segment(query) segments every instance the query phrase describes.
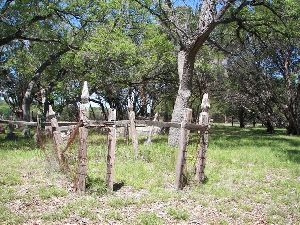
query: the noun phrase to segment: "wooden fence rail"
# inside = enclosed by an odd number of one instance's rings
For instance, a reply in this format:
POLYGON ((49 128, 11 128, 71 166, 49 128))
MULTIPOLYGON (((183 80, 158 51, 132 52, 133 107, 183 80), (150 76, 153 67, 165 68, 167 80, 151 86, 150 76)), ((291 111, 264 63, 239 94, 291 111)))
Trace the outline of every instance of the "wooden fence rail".
MULTIPOLYGON (((158 121, 142 120, 135 120, 135 126, 138 127, 142 127, 153 126, 161 128, 171 128, 169 127, 177 128, 181 128, 181 123, 169 122, 158 121)), ((122 127, 126 127, 126 125, 130 125, 130 120, 108 121, 102 121, 90 120, 88 125, 86 127, 90 128, 94 128, 101 127, 106 128, 111 126, 122 127)), ((19 121, 7 120, 0 120, 0 124, 13 124, 17 125, 22 126, 26 125, 30 127, 35 127, 39 124, 36 122, 19 121)), ((207 130, 208 126, 208 125, 190 123, 186 123, 184 126, 185 129, 192 130, 207 130)), ((67 130, 69 126, 73 126, 78 124, 78 122, 60 121, 58 121, 58 126, 59 124, 60 129, 67 130)), ((51 126, 51 122, 41 122, 42 127, 43 126, 51 126)))

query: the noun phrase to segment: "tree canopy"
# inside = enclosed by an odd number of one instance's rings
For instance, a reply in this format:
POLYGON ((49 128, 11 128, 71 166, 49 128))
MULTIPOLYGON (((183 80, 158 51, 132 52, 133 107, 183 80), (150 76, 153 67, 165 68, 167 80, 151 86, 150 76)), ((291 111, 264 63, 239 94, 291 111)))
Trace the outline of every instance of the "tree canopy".
MULTIPOLYGON (((55 1, 7 0, 0 3, 0 90, 12 113, 21 119, 29 120, 31 108, 35 107, 45 115, 49 105, 54 105, 56 112, 75 111, 80 97, 80 87, 85 80, 89 82, 91 89, 90 101, 99 106, 102 118, 106 118, 108 108, 117 108, 119 118, 127 118, 127 98, 134 99, 134 109, 140 117, 152 117, 158 110, 165 120, 179 121, 182 116, 182 110, 187 107, 193 108, 194 119, 199 115, 202 95, 208 92, 212 97, 214 118, 229 117, 238 119, 242 128, 248 122, 254 123, 261 121, 271 133, 276 126, 285 126, 289 134, 300 134, 299 40, 300 34, 297 28, 300 23, 300 6, 296 0, 273 1, 263 0, 172 1, 168 0, 159 1, 139 0, 130 1, 112 0, 82 1, 61 0, 55 1), (46 101, 41 101, 44 94, 46 101)), ((169 143, 176 143, 176 130, 169 143)), ((73 113, 72 120, 76 119, 73 113)))

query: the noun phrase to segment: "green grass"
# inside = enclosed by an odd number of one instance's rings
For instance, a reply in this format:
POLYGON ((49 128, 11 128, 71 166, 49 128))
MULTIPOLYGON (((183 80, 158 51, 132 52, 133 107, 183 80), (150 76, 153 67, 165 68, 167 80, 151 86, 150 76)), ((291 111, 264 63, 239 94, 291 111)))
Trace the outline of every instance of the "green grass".
POLYGON ((2 224, 3 221, 3 224, 18 224, 23 222, 24 220, 24 218, 16 213, 11 212, 8 208, 0 204, 0 223, 2 224))
POLYGON ((47 199, 53 197, 62 197, 67 195, 68 194, 66 190, 61 188, 56 187, 53 185, 46 187, 42 187, 38 189, 38 193, 41 199, 47 199))
POLYGON ((9 116, 11 111, 9 106, 5 101, 0 99, 0 113, 6 118, 9 116))
POLYGON ((144 225, 158 225, 163 224, 163 223, 162 219, 158 217, 155 213, 149 212, 147 213, 143 212, 145 213, 140 213, 137 217, 137 219, 135 223, 135 224, 144 225))
POLYGON ((169 208, 167 211, 168 215, 169 215, 173 218, 177 220, 187 220, 189 218, 189 214, 187 210, 178 208, 169 208))
POLYGON ((92 220, 96 220, 97 218, 96 214, 90 209, 92 209, 100 206, 96 199, 90 196, 81 196, 83 197, 76 198, 68 202, 62 206, 57 208, 55 211, 51 212, 47 212, 41 215, 42 219, 49 222, 55 222, 60 221, 74 215, 92 220))
POLYGON ((112 221, 120 221, 122 220, 122 216, 120 212, 116 211, 112 211, 108 213, 107 213, 105 217, 107 222, 112 221))
MULTIPOLYGON (((251 128, 241 129, 237 127, 214 125, 210 132, 205 173, 207 177, 206 183, 198 186, 193 180, 194 167, 197 148, 197 134, 193 133, 190 139, 187 158, 187 168, 189 184, 183 191, 175 191, 173 187, 175 176, 174 172, 177 149, 167 146, 167 137, 162 135, 154 138, 152 145, 144 145, 141 137, 139 147, 142 157, 138 160, 133 160, 133 150, 131 145, 126 145, 123 139, 119 138, 117 146, 115 170, 115 182, 124 182, 125 186, 118 191, 113 193, 107 192, 105 185, 106 157, 106 137, 93 132, 89 132, 87 195, 78 196, 70 191, 66 186, 71 186, 71 182, 52 165, 47 163, 41 150, 36 149, 34 142, 20 138, 16 141, 5 141, 4 136, 0 134, 0 221, 6 224, 16 224, 28 221, 41 221, 38 223, 75 223, 82 222, 103 224, 113 221, 123 224, 170 224, 187 223, 192 220, 210 224, 252 224, 257 223, 282 224, 297 224, 300 218, 300 137, 286 136, 283 130, 278 130, 272 135, 267 134, 263 128, 251 128)), ((75 169, 78 145, 74 144, 68 152, 75 169)))

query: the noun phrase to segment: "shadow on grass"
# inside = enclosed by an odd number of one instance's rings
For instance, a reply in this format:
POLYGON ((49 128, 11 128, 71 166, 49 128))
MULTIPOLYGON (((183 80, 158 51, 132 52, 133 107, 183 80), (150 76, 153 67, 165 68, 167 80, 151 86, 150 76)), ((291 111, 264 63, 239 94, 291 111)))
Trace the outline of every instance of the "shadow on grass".
POLYGON ((285 151, 287 156, 289 160, 297 163, 300 163, 300 150, 298 149, 290 149, 285 151))
POLYGON ((5 138, 5 135, 0 135, 0 150, 31 150, 36 148, 37 147, 35 143, 34 142, 33 138, 26 138, 19 135, 17 137, 15 140, 10 140, 5 138))
POLYGON ((108 192, 107 191, 105 180, 102 179, 98 177, 96 178, 88 176, 87 175, 87 180, 86 185, 87 191, 91 193, 95 193, 99 195, 102 195, 108 192))
MULTIPOLYGON (((103 195, 103 194, 107 193, 107 189, 105 180, 98 177, 94 178, 94 177, 87 176, 86 189, 87 187, 88 192, 93 193, 95 193, 99 195, 103 195)), ((121 189, 124 185, 125 184, 124 181, 122 181, 113 184, 113 191, 117 191, 121 189)))

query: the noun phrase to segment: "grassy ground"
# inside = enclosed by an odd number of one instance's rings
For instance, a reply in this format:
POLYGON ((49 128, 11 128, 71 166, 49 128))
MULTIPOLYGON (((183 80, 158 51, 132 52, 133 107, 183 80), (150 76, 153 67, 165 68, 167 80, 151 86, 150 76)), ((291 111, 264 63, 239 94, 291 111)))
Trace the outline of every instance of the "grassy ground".
MULTIPOLYGON (((199 186, 192 182, 197 140, 195 133, 191 139, 188 151, 188 171, 190 183, 183 191, 176 192, 173 188, 176 149, 167 146, 165 136, 156 137, 153 144, 149 146, 140 145, 140 149, 143 153, 143 160, 134 161, 132 147, 126 145, 123 140, 119 140, 118 145, 116 163, 116 180, 125 184, 119 191, 112 193, 107 193, 104 186, 106 149, 105 148, 105 137, 100 137, 94 134, 89 135, 89 143, 88 194, 79 196, 72 192, 72 182, 57 170, 57 166, 54 161, 46 161, 43 152, 35 147, 30 141, 20 139, 16 142, 4 141, 4 137, 0 135, 0 224, 16 224, 20 223, 33 224, 184 224, 192 223, 205 224, 300 224, 300 137, 285 136, 283 130, 273 135, 267 135, 262 128, 250 129, 242 129, 215 125, 211 130, 206 169, 207 181, 204 185, 199 186)), ((72 150, 76 153, 76 145, 72 150)))

